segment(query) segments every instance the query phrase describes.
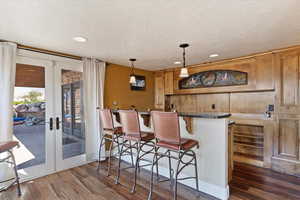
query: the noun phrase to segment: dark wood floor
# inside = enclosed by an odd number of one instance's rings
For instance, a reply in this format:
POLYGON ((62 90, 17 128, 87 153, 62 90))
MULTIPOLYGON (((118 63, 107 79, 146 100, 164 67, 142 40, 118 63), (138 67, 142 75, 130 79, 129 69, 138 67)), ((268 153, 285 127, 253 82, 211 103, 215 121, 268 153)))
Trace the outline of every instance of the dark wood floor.
MULTIPOLYGON (((84 166, 78 167, 41 178, 28 182, 22 184, 23 195, 19 198, 16 195, 15 187, 5 192, 0 193, 0 200, 13 200, 17 199, 28 200, 110 200, 123 200, 127 199, 138 200, 142 200, 147 199, 149 183, 148 181, 149 173, 142 170, 138 180, 137 192, 133 194, 129 192, 133 179, 133 173, 129 170, 123 172, 120 180, 121 185, 114 185, 114 176, 116 167, 116 163, 114 160, 113 175, 109 177, 105 176, 105 166, 103 165, 100 175, 96 173, 96 163, 92 163, 84 166)), ((264 169, 236 163, 233 175, 233 180, 230 186, 231 190, 230 200, 275 200, 300 199, 300 179, 295 177, 285 175, 264 169)), ((197 196, 197 192, 181 184, 178 191, 179 199, 186 200, 213 200, 214 198, 208 195, 201 193, 197 196)), ((159 200, 170 200, 172 196, 171 190, 168 181, 155 186, 155 194, 152 199, 159 200)))

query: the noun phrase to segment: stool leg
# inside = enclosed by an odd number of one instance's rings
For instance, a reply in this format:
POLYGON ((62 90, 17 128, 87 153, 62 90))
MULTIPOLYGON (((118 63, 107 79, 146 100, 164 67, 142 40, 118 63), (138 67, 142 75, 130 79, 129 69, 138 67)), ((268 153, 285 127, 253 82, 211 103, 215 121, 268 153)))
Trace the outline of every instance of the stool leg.
POLYGON ((134 161, 133 157, 132 144, 130 140, 129 143, 130 149, 131 163, 133 167, 134 165, 134 161))
POLYGON ((19 178, 17 170, 17 167, 14 155, 10 150, 9 152, 11 155, 13 162, 14 166, 14 170, 16 178, 17 188, 18 192, 18 196, 21 196, 21 191, 20 187, 19 178))
POLYGON ((194 151, 192 151, 193 153, 193 155, 195 163, 194 162, 195 170, 196 184, 197 193, 199 190, 199 184, 198 175, 197 160, 196 155, 194 151))
POLYGON ((116 139, 118 140, 116 140, 118 152, 118 156, 120 153, 120 145, 119 138, 123 136, 117 136, 116 139))
MULTIPOLYGON (((157 159, 156 166, 156 171, 157 181, 159 181, 159 167, 158 166, 159 162, 156 155, 156 161, 157 159)), ((156 152, 159 150, 157 149, 153 150, 156 152)), ((154 148, 156 148, 155 146, 154 148)))
POLYGON ((108 165, 107 176, 109 176, 110 169, 111 167, 111 163, 112 151, 114 144, 114 135, 112 135, 112 138, 109 150, 109 156, 108 165))
POLYGON ((120 153, 119 156, 118 165, 117 178, 116 176, 115 184, 118 184, 119 182, 120 174, 121 160, 123 152, 124 146, 124 144, 128 141, 124 140, 126 141, 123 140, 120 153))
MULTIPOLYGON (((138 168, 138 173, 140 173, 140 163, 138 161, 137 166, 138 164, 137 170, 138 168)), ((138 144, 139 144, 137 141, 136 146, 137 150, 139 148, 138 144)))
POLYGON ((180 152, 178 152, 178 157, 177 166, 175 174, 175 181, 174 185, 175 183, 174 188, 174 195, 173 199, 176 200, 177 200, 177 186, 178 172, 181 161, 181 157, 182 158, 180 154, 180 152))
MULTIPOLYGON (((152 199, 153 187, 153 173, 154 165, 157 164, 157 152, 155 151, 154 155, 153 156, 151 171, 151 175, 150 186, 148 198, 148 200, 151 200, 152 199)), ((156 150, 156 148, 154 149, 156 150)))
POLYGON ((172 172, 171 159, 170 151, 168 149, 168 155, 169 169, 169 176, 171 184, 172 184, 172 172))
POLYGON ((99 155, 98 164, 97 171, 101 170, 100 169, 101 156, 101 152, 103 144, 103 141, 105 137, 105 136, 104 134, 101 138, 100 142, 99 151, 99 155))
POLYGON ((140 142, 141 141, 137 142, 137 153, 135 165, 134 178, 134 183, 133 187, 131 191, 131 193, 134 193, 136 188, 137 176, 137 171, 139 167, 139 158, 140 160, 139 155, 140 157, 139 153, 140 155, 141 146, 140 142))

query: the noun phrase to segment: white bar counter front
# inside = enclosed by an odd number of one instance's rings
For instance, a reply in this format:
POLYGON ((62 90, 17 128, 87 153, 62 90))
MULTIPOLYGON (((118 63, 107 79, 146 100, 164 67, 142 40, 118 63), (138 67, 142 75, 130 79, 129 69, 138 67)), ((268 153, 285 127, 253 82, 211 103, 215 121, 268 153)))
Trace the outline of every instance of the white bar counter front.
MULTIPOLYGON (((230 114, 226 113, 179 113, 181 137, 186 138, 190 138, 199 141, 199 149, 195 148, 193 149, 197 155, 199 182, 199 190, 203 192, 223 200, 227 200, 229 197, 228 174, 228 126, 230 114)), ((153 132, 153 127, 151 121, 145 126, 145 116, 150 116, 149 112, 139 112, 140 127, 142 131, 153 132)), ((167 177, 169 176, 168 161, 167 157, 159 160, 159 174, 163 176, 167 177)), ((194 166, 187 166, 181 173, 179 177, 194 176, 194 166)), ((192 188, 196 188, 195 180, 193 179, 178 181, 192 188)), ((116 112, 113 114, 115 125, 120 126, 122 125, 117 121, 116 112)), ((123 160, 130 162, 130 158, 123 155, 123 160)), ((151 154, 146 157, 147 160, 152 161, 152 156, 151 154)), ((176 165, 176 161, 172 161, 172 168, 175 169, 176 165)), ((144 168, 151 171, 151 166, 148 166, 144 168)))

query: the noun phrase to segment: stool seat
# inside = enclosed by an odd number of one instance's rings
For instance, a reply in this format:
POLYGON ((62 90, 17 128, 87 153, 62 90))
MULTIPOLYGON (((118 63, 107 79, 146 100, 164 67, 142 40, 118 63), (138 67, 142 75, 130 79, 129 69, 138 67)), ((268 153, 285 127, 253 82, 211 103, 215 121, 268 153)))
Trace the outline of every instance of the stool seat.
POLYGON ((0 153, 10 150, 15 147, 18 146, 19 143, 16 141, 10 141, 6 142, 0 142, 0 153))
POLYGON ((0 142, 0 153, 2 153, 7 152, 8 156, 7 157, 2 159, 1 162, 6 162, 12 164, 13 164, 14 167, 15 177, 11 179, 5 180, 0 180, 0 183, 2 183, 14 180, 14 181, 9 184, 8 186, 0 188, 0 192, 7 190, 8 188, 12 186, 16 183, 17 185, 18 196, 21 196, 21 191, 20 187, 19 178, 17 170, 17 166, 13 152, 14 151, 11 151, 13 148, 19 146, 19 142, 15 141, 9 141, 5 142, 0 142))
POLYGON ((100 169, 101 161, 101 151, 103 147, 107 144, 109 145, 109 150, 108 161, 107 166, 108 164, 107 171, 107 176, 109 176, 111 165, 111 158, 113 155, 113 151, 116 147, 118 151, 118 155, 120 152, 120 144, 119 139, 122 139, 124 134, 123 135, 122 127, 118 127, 114 125, 114 122, 111 110, 109 109, 100 109, 99 112, 102 131, 102 133, 100 137, 99 154, 98 166, 97 171, 101 170, 100 169), (110 141, 109 142, 109 143, 106 142, 110 141))
POLYGON ((158 163, 159 159, 165 157, 169 159, 169 180, 171 181, 171 185, 174 184, 174 189, 173 200, 177 200, 177 186, 178 180, 195 179, 196 189, 198 192, 199 188, 198 171, 196 153, 191 149, 194 147, 199 147, 199 142, 196 140, 181 137, 179 119, 178 113, 170 112, 152 111, 151 113, 156 143, 154 148, 155 152, 153 159, 151 171, 150 189, 148 197, 148 200, 152 200, 153 186, 153 170, 154 166, 158 163), (182 178, 177 178, 181 172, 185 167, 193 165, 195 172, 195 176, 190 176, 182 178), (171 167, 171 159, 175 159, 178 163, 173 175, 171 167), (182 159, 185 157, 189 157, 189 161, 187 162, 182 159), (161 148, 168 151, 157 151, 161 148), (170 153, 173 152, 173 155, 170 153))
POLYGON ((150 132, 142 132, 141 130, 141 135, 135 134, 128 134, 124 136, 124 139, 128 140, 141 141, 139 140, 144 141, 150 141, 154 139, 155 138, 154 133, 150 132))
MULTIPOLYGON (((121 152, 119 157, 117 177, 114 183, 118 184, 119 182, 120 174, 121 170, 130 168, 134 168, 134 183, 131 192, 135 192, 136 188, 137 181, 138 171, 140 171, 140 167, 145 167, 151 164, 143 164, 142 166, 140 161, 145 161, 144 156, 154 152, 154 145, 155 145, 154 141, 155 136, 153 132, 147 132, 141 131, 140 125, 139 116, 136 110, 120 110, 119 112, 123 133, 124 131, 124 140, 122 143, 121 152), (122 155, 129 153, 132 157, 134 148, 136 151, 136 157, 134 163, 132 159, 132 164, 130 167, 126 167, 121 169, 121 165, 122 155), (145 149, 146 146, 151 148, 145 149)), ((158 172, 158 164, 156 166, 158 172)), ((127 177, 129 179, 131 178, 127 177)))
POLYGON ((104 134, 112 135, 117 134, 115 135, 119 135, 123 134, 122 131, 122 127, 116 127, 113 129, 105 129, 103 130, 104 134))
POLYGON ((181 137, 180 144, 178 143, 172 143, 164 141, 159 141, 157 144, 157 146, 169 149, 178 150, 188 150, 196 146, 197 146, 198 149, 199 145, 199 142, 195 140, 192 139, 182 138, 181 137))

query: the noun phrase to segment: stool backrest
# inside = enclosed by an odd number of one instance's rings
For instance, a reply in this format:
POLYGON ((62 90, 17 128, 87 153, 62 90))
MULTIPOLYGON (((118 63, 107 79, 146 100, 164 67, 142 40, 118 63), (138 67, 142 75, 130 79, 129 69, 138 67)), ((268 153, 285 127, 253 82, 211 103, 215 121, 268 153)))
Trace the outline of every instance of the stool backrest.
POLYGON ((137 111, 133 110, 119 110, 120 118, 122 126, 122 132, 126 135, 128 135, 136 137, 141 137, 140 127, 138 115, 137 111))
POLYGON ((114 129, 113 119, 112 114, 110 109, 100 109, 100 119, 102 126, 103 129, 114 129))
POLYGON ((175 112, 167 112, 155 111, 151 111, 151 115, 154 129, 155 138, 159 141, 164 141, 170 143, 180 144, 180 131, 178 114, 175 112))

